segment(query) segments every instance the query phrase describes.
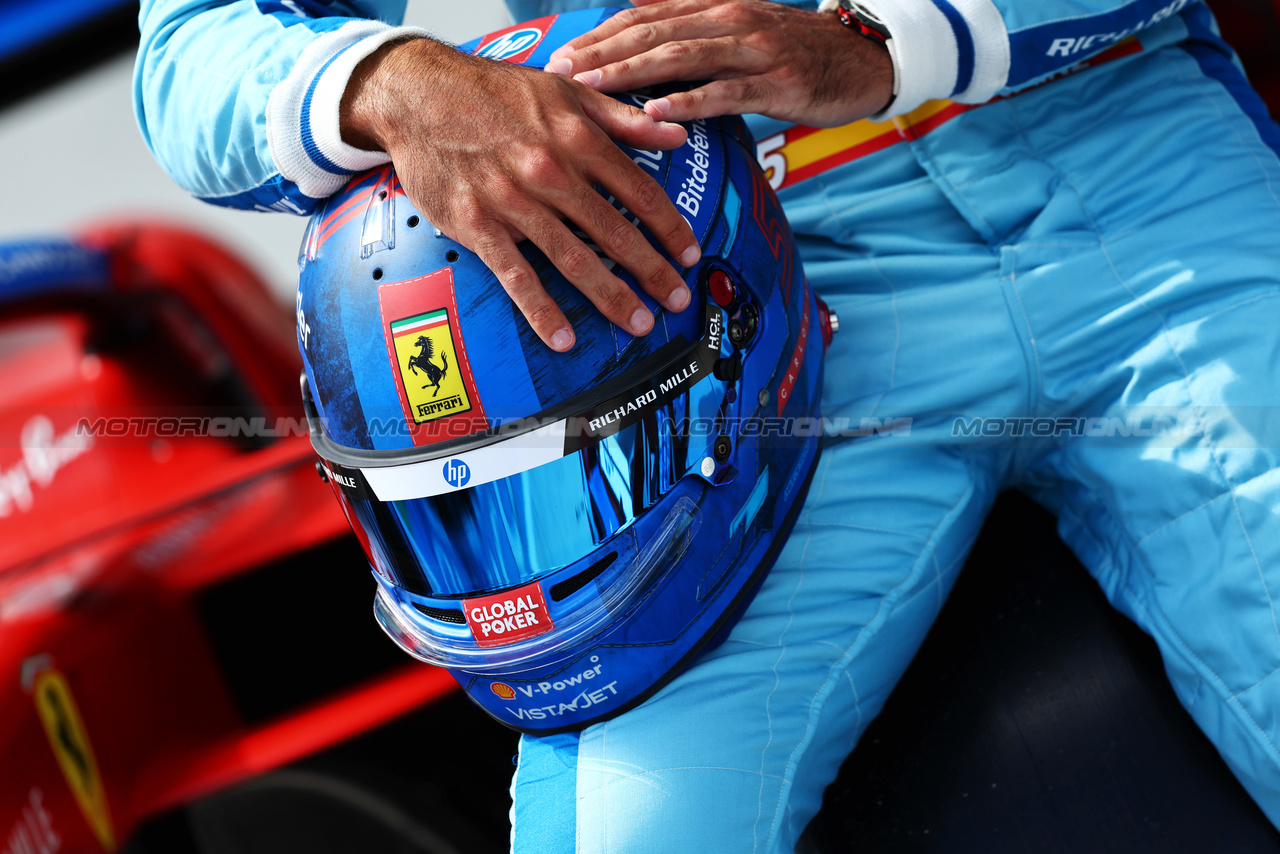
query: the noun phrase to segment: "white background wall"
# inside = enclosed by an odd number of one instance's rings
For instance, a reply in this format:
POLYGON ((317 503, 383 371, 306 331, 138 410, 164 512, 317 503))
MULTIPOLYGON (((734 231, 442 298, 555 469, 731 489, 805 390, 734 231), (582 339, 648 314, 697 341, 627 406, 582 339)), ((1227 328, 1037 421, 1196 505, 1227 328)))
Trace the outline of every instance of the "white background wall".
MULTIPOLYGON (((0 241, 16 237, 64 233, 82 223, 122 217, 146 216, 189 225, 225 242, 257 267, 286 301, 291 302, 296 280, 296 254, 305 219, 288 215, 230 211, 195 201, 173 184, 152 159, 136 129, 131 106, 132 56, 123 56, 31 100, 0 112, 0 241)), ((426 27, 443 39, 458 44, 507 25, 509 18, 500 0, 470 0, 456 4, 432 0, 410 0, 406 23, 426 27)))

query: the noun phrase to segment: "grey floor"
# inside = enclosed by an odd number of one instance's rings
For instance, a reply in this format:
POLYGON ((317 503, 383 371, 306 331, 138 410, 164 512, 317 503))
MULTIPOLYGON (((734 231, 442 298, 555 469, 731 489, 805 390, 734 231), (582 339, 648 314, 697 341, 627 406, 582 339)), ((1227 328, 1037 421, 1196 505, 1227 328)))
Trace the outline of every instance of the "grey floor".
MULTIPOLYGON (((261 271, 284 300, 291 302, 296 280, 295 258, 305 220, 287 215, 231 211, 196 202, 174 185, 152 160, 133 122, 130 89, 133 57, 124 55, 46 93, 0 112, 0 241, 23 237, 66 233, 81 224, 127 217, 145 217, 186 224, 227 243, 261 271)), ((462 42, 507 25, 510 20, 500 0, 472 0, 450 12, 446 3, 410 0, 406 23, 426 27, 446 41, 462 42)))

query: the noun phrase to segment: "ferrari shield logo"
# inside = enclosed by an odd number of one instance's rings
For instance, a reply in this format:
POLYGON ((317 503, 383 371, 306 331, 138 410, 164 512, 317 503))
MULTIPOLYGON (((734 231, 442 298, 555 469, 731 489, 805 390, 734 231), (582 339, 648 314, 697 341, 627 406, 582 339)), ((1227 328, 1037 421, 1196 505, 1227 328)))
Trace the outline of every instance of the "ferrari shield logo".
POLYGON ((116 850, 111 819, 102 781, 86 731, 67 681, 60 672, 50 669, 38 673, 33 684, 33 693, 37 712, 62 772, 83 814, 103 848, 109 852, 116 850))
POLYGON ((377 291, 387 351, 403 414, 415 445, 420 446, 481 432, 489 427, 475 382, 458 319, 457 300, 451 268, 398 282, 382 283, 377 291))
POLYGON ((447 311, 443 308, 390 322, 390 329, 398 364, 399 374, 414 423, 420 424, 445 416, 468 412, 472 407, 460 372, 447 311))

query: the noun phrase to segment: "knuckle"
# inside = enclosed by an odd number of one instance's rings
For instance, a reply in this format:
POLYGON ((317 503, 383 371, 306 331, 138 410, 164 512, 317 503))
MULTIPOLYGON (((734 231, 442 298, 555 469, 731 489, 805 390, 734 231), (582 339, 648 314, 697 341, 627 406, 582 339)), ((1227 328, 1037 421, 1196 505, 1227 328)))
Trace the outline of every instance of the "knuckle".
POLYGON ((523 158, 521 173, 528 182, 536 184, 558 184, 563 178, 563 169, 555 156, 549 151, 545 149, 537 149, 529 152, 523 158))
POLYGON ((591 124, 585 120, 568 122, 561 132, 562 139, 575 149, 584 149, 596 144, 599 140, 596 132, 591 124))
POLYGON ((639 235, 632 225, 624 221, 619 221, 610 228, 605 238, 607 246, 616 253, 623 254, 629 254, 636 246, 639 235))
POLYGON ((611 76, 625 78, 631 75, 636 69, 636 63, 631 59, 625 58, 612 63, 611 68, 611 76))
POLYGON ((675 288, 674 277, 674 272, 666 263, 659 263, 647 272, 643 280, 643 286, 645 291, 651 294, 660 294, 664 295, 675 288))
POLYGON ((576 51, 574 55, 575 63, 578 67, 593 68, 597 68, 602 64, 603 56, 601 50, 595 46, 589 46, 576 51))
POLYGON ((776 31, 767 29, 754 32, 742 41, 746 47, 771 56, 775 55, 789 46, 776 31))
POLYGON ((499 271, 495 271, 505 290, 519 303, 539 285, 537 279, 526 267, 509 261, 499 271))
POLYGON ((697 42, 686 40, 679 40, 663 45, 661 51, 667 59, 678 62, 698 58, 705 53, 705 46, 697 42))
POLYGON ((759 102, 765 92, 757 79, 744 79, 735 82, 735 85, 731 89, 731 94, 735 100, 753 104, 759 102))
POLYGON ((629 288, 616 279, 612 279, 601 284, 595 288, 595 297, 593 301, 603 314, 612 318, 628 318, 630 312, 626 311, 634 297, 629 288))
POLYGON ((747 24, 753 17, 752 9, 742 4, 730 2, 720 5, 709 11, 709 15, 719 22, 734 25, 747 24))
POLYGON ((554 302, 549 299, 536 299, 523 312, 531 327, 539 331, 550 331, 557 319, 558 309, 554 302))
POLYGON ((653 180, 646 175, 641 175, 637 179, 633 188, 632 197, 629 201, 631 210, 642 217, 652 215, 660 210, 663 202, 667 200, 666 192, 653 180))
POLYGON ((685 245, 692 234, 692 229, 682 217, 677 217, 666 233, 666 242, 671 245, 685 245))
POLYGON ((467 203, 460 205, 453 218, 463 231, 474 234, 478 234, 488 231, 491 223, 490 218, 481 201, 472 197, 467 203))
POLYGON ((780 66, 773 72, 773 78, 780 84, 784 86, 791 86, 801 82, 805 79, 806 75, 804 71, 793 64, 788 63, 780 66))
POLYGON ((572 281, 582 280, 588 276, 597 262, 596 256, 584 247, 580 245, 565 250, 560 254, 558 266, 563 274, 572 281))
POLYGON ((661 36, 658 26, 650 22, 636 25, 632 31, 633 34, 638 43, 644 46, 651 46, 659 42, 661 36))

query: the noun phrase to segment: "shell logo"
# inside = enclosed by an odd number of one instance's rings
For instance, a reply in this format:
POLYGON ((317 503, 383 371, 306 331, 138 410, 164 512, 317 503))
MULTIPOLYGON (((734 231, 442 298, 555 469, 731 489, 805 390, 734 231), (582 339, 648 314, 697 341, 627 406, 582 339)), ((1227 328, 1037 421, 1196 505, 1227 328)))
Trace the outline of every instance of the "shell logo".
POLYGON ((512 687, 504 683, 498 682, 493 682, 490 687, 493 692, 499 697, 505 700, 511 700, 515 698, 515 692, 512 687))

